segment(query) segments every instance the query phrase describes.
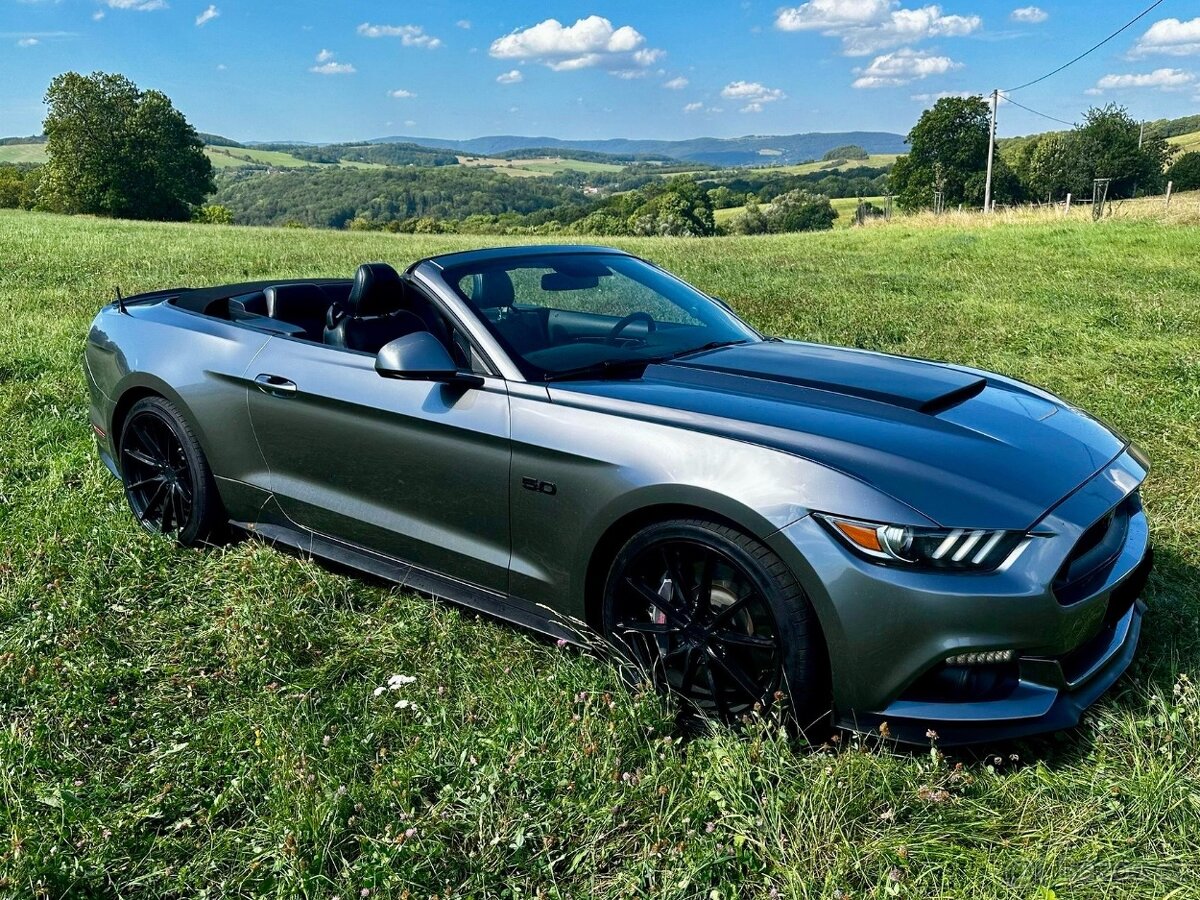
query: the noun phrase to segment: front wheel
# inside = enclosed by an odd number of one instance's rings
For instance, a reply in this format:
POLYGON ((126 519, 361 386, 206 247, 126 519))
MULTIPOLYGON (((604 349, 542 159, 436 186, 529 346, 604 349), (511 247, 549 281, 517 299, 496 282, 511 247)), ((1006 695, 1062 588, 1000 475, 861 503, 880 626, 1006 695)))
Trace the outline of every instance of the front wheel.
POLYGON ((161 397, 153 396, 137 401, 127 415, 120 436, 120 469, 128 503, 139 523, 149 531, 173 536, 183 546, 193 546, 213 539, 223 523, 221 502, 207 461, 187 422, 170 402, 161 397))
POLYGON ((606 635, 663 689, 674 691, 703 713, 728 721, 787 699, 795 723, 803 729, 819 720, 828 710, 823 646, 810 602, 789 570, 771 550, 734 528, 704 519, 659 522, 638 532, 618 552, 606 581, 603 603, 603 625, 606 635))

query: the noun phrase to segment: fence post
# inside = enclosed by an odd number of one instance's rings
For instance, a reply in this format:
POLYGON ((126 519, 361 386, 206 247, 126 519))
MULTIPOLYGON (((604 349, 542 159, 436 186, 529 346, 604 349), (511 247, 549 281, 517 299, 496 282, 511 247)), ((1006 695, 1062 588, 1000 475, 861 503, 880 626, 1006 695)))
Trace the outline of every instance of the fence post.
POLYGON ((1165 202, 1165 208, 1169 208, 1173 186, 1173 181, 1169 181, 1167 186, 1165 202))
POLYGON ((1070 211, 1072 198, 1072 194, 1068 192, 1066 199, 1066 214, 1069 215, 1070 211))

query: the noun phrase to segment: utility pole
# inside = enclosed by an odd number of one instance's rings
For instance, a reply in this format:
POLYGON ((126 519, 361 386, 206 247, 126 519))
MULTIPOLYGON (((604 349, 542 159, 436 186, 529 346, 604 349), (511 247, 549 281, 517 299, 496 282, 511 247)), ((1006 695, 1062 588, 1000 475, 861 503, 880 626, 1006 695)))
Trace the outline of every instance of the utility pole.
POLYGON ((996 121, 999 89, 992 91, 992 97, 989 142, 987 163, 984 214, 992 212, 992 183, 993 159, 995 143, 996 121))
POLYGON ((1143 144, 1145 124, 1143 119, 1140 124, 1139 136, 1138 149, 1142 149, 1143 144))

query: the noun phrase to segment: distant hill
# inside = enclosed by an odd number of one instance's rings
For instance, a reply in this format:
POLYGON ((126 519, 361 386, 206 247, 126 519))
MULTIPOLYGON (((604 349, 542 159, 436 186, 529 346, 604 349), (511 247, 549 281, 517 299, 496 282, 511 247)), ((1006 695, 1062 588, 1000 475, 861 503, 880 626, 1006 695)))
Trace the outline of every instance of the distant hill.
POLYGON ((198 136, 203 143, 209 145, 238 148, 244 148, 246 145, 220 135, 203 132, 198 132, 198 136))
POLYGON ((781 165, 820 159, 827 151, 843 145, 856 145, 873 154, 897 154, 905 151, 903 135, 886 132, 841 132, 837 133, 807 133, 788 135, 754 135, 726 139, 706 137, 682 140, 625 139, 581 140, 565 140, 543 136, 494 135, 462 140, 406 136, 373 138, 369 143, 409 142, 429 147, 445 148, 469 155, 500 156, 512 151, 538 148, 588 151, 620 156, 656 156, 723 166, 781 165))

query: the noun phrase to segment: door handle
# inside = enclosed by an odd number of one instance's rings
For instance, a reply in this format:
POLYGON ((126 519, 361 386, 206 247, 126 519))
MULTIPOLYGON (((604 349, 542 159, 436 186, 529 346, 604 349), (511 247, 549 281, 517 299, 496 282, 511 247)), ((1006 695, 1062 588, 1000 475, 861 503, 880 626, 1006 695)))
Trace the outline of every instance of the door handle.
POLYGON ((254 379, 256 386, 263 392, 276 396, 284 397, 294 395, 298 389, 294 382, 281 376, 269 374, 259 374, 254 379))

